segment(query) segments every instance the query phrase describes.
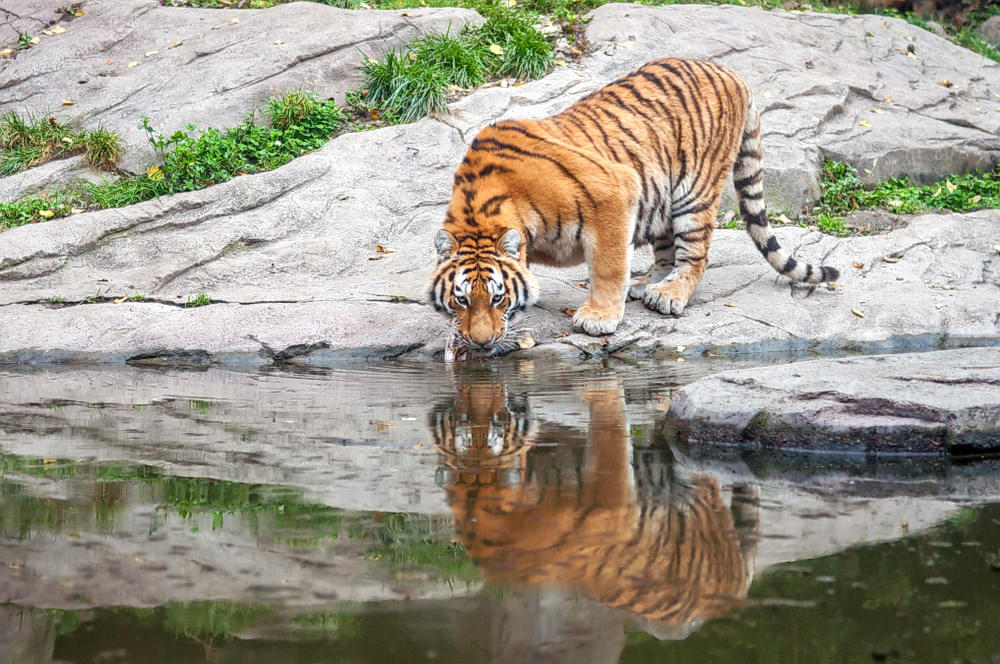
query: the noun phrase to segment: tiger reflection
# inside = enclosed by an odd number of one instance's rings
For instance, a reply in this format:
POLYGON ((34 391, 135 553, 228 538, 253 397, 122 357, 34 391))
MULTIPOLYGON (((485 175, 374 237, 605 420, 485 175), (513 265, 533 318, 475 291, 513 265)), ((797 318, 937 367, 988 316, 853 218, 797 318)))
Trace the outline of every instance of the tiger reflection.
POLYGON ((561 445, 541 446, 529 424, 526 405, 508 397, 503 383, 486 381, 461 385, 452 405, 432 411, 430 419, 436 446, 443 458, 436 478, 446 492, 459 540, 487 582, 515 586, 558 585, 641 618, 657 636, 684 636, 705 619, 725 613, 748 594, 756 554, 759 502, 755 487, 735 486, 728 508, 714 477, 684 473, 675 464, 662 462, 662 453, 636 452, 644 461, 632 463, 623 389, 617 382, 587 390, 581 396, 589 411, 589 432, 576 464, 551 464, 552 453, 561 445))

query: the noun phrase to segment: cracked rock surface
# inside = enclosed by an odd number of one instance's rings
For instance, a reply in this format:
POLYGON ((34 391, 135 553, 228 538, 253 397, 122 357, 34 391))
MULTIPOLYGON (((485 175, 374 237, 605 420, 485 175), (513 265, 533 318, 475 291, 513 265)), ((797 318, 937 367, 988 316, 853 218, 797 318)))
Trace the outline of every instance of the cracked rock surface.
MULTIPOLYGON (((347 355, 374 357, 437 353, 443 346, 445 322, 421 302, 424 282, 435 259, 431 239, 442 220, 455 169, 476 129, 500 117, 547 115, 650 58, 668 56, 710 57, 740 72, 755 90, 765 132, 765 186, 771 210, 796 209, 815 200, 822 154, 848 160, 879 178, 910 173, 919 181, 992 164, 1000 153, 1000 66, 900 20, 796 13, 729 7, 608 5, 595 11, 586 33, 596 51, 540 80, 515 87, 484 87, 453 104, 449 116, 343 136, 280 169, 128 207, 82 214, 0 233, 0 356, 8 361, 174 359, 194 362, 322 362, 347 355), (193 309, 182 306, 200 292, 213 302, 193 309), (139 294, 143 302, 111 302, 139 294)), ((580 305, 586 269, 538 270, 543 295, 524 323, 539 344, 530 353, 691 355, 704 352, 846 349, 876 351, 997 343, 1000 338, 1000 210, 961 214, 926 214, 885 235, 839 239, 795 227, 778 228, 778 238, 800 258, 836 266, 844 275, 836 290, 795 286, 774 274, 742 231, 716 230, 706 276, 681 317, 664 317, 629 302, 622 327, 608 339, 569 334, 570 320, 559 309, 580 305)), ((427 9, 408 13, 338 10, 311 2, 264 10, 201 10, 159 7, 155 2, 92 0, 64 32, 19 55, 0 75, 0 103, 16 110, 53 111, 70 90, 82 89, 75 106, 57 108, 60 119, 111 125, 128 136, 135 164, 148 164, 129 129, 147 114, 158 128, 233 124, 263 98, 299 86, 336 96, 351 85, 360 48, 385 49, 424 30, 442 30, 457 21, 482 20, 468 11, 427 9), (101 76, 111 58, 117 75, 101 76)), ((632 269, 645 268, 649 253, 638 253, 632 269)))
POLYGON ((1000 439, 1000 348, 978 348, 919 353, 805 361, 777 367, 727 371, 697 381, 682 388, 672 399, 667 422, 686 430, 694 442, 726 442, 755 447, 801 447, 809 449, 888 453, 965 453, 994 448, 1000 439))

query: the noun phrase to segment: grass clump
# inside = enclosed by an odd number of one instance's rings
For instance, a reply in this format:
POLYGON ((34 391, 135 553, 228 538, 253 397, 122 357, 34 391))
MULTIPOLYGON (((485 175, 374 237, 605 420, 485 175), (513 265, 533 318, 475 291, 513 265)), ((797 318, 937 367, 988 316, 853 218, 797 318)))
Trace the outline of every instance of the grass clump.
POLYGON ((102 208, 118 207, 139 202, 162 195, 196 190, 232 179, 237 176, 275 169, 308 152, 319 148, 341 129, 345 121, 344 115, 331 100, 321 101, 314 94, 294 91, 267 102, 265 111, 271 121, 270 127, 256 124, 252 113, 235 127, 223 130, 210 128, 196 135, 197 128, 192 124, 168 137, 154 131, 146 117, 141 121, 149 140, 163 160, 163 166, 151 166, 144 174, 86 186, 95 204, 102 208))
POLYGON ((184 306, 190 308, 204 306, 211 304, 211 299, 207 294, 203 293, 196 294, 198 295, 188 297, 184 306))
POLYGON ((85 189, 70 189, 29 196, 10 203, 0 203, 0 231, 14 227, 70 215, 75 211, 79 211, 88 205, 88 199, 85 189))
POLYGON ((82 152, 93 167, 106 170, 112 170, 124 151, 121 140, 116 134, 102 127, 95 130, 78 131, 59 123, 54 117, 26 118, 12 111, 0 115, 0 176, 8 176, 55 159, 82 152))
POLYGON ((552 49, 547 39, 534 27, 533 15, 500 8, 487 11, 488 18, 482 26, 465 28, 456 38, 449 34, 424 36, 409 45, 408 49, 390 52, 379 60, 368 59, 360 65, 365 81, 362 91, 351 99, 356 106, 392 123, 411 122, 446 107, 448 93, 454 89, 468 89, 481 84, 490 78, 507 76, 522 79, 538 78, 546 72, 554 60, 552 49))
POLYGON ((892 179, 871 187, 864 185, 858 178, 856 169, 845 163, 824 160, 820 209, 829 213, 847 213, 858 209, 883 207, 895 213, 910 214, 935 209, 940 210, 963 211, 1000 207, 1000 166, 987 173, 974 172, 968 174, 951 176, 942 181, 922 186, 910 186, 906 177, 892 179))

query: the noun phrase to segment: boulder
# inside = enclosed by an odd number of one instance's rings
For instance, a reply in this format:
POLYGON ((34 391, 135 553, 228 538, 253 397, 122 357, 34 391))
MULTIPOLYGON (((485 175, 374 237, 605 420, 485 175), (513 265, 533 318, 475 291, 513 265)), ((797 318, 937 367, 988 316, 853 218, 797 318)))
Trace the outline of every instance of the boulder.
POLYGON ((667 417, 668 427, 697 443, 720 443, 756 447, 855 452, 878 455, 908 453, 945 455, 997 450, 1000 440, 1000 348, 977 348, 913 354, 885 355, 805 361, 786 365, 722 372, 687 385, 674 394, 667 417))
MULTIPOLYGON (((451 106, 451 113, 407 125, 345 135, 275 171, 124 208, 82 214, 0 233, 0 357, 14 362, 74 359, 259 363, 282 361, 326 363, 347 356, 384 357, 441 351, 445 322, 423 304, 423 283, 435 260, 431 239, 442 220, 455 168, 477 128, 499 117, 547 115, 648 59, 670 55, 712 58, 740 72, 753 86, 763 116, 767 193, 774 211, 815 202, 821 155, 848 159, 878 178, 910 172, 917 181, 993 164, 1000 149, 1000 114, 993 110, 1000 87, 1000 66, 900 20, 725 7, 608 5, 595 11, 586 31, 595 52, 530 84, 481 88, 451 106), (212 301, 207 307, 184 306, 202 292, 212 301), (140 294, 143 302, 113 301, 140 294)), ((539 270, 543 295, 527 321, 541 353, 605 355, 613 352, 662 355, 781 350, 892 350, 998 343, 1000 322, 996 315, 999 210, 922 215, 886 235, 840 239, 792 226, 778 228, 779 239, 801 258, 837 266, 844 275, 836 290, 800 287, 777 277, 741 231, 717 230, 707 274, 682 317, 662 317, 632 302, 618 333, 604 340, 573 334, 561 309, 581 303, 586 269, 539 270)), ((73 67, 102 67, 112 49, 116 68, 134 56, 140 65, 100 79, 100 89, 61 111, 136 125, 140 115, 174 112, 164 129, 190 122, 229 125, 264 96, 303 84, 328 96, 348 85, 326 57, 353 68, 360 33, 379 35, 362 48, 385 48, 418 31, 477 17, 454 12, 352 12, 301 2, 261 11, 194 10, 131 2, 94 2, 71 29, 18 56, 0 80, 0 94, 50 107, 80 75, 73 67), (292 49, 266 61, 246 56, 248 45, 292 49)), ((632 268, 640 270, 651 258, 639 252, 632 268)))
POLYGON ((977 35, 989 43, 996 48, 1000 49, 1000 15, 993 15, 977 27, 975 31, 977 35))

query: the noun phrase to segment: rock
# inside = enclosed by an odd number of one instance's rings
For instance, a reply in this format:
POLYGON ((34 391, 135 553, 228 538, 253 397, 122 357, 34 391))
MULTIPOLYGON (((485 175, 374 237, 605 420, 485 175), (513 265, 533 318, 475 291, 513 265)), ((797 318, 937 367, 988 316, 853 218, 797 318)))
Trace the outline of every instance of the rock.
POLYGON ((978 348, 935 352, 806 361, 785 365, 723 372, 682 387, 673 397, 667 419, 670 427, 687 429, 690 440, 697 442, 876 454, 919 453, 942 454, 996 450, 1000 440, 1000 348, 978 348))
MULTIPOLYGON (((122 362, 141 354, 205 352, 212 361, 267 364, 288 350, 297 362, 329 363, 346 356, 381 357, 439 352, 444 344, 444 320, 421 303, 424 282, 435 259, 430 239, 442 220, 455 169, 476 129, 498 117, 548 115, 649 58, 670 55, 709 57, 736 69, 753 85, 763 114, 767 194, 773 211, 814 202, 821 154, 847 159, 881 177, 909 170, 916 179, 929 179, 974 166, 991 166, 1000 148, 1000 113, 985 113, 1000 82, 1000 66, 899 20, 774 11, 730 7, 608 5, 595 11, 586 37, 599 48, 576 67, 560 67, 542 80, 514 87, 484 87, 452 105, 451 115, 341 137, 273 172, 247 176, 203 190, 10 230, 0 234, 0 358, 20 362, 75 358, 122 362), (182 306, 200 292, 214 303, 193 309, 182 306), (110 302, 139 293, 144 302, 110 302), (376 255, 377 244, 396 252, 376 255)), ((839 239, 794 227, 778 228, 779 239, 803 259, 835 265, 845 274, 835 291, 794 286, 776 276, 742 231, 716 231, 706 276, 682 317, 663 317, 630 302, 622 328, 607 340, 573 334, 561 308, 579 306, 586 269, 538 270, 544 293, 529 322, 539 346, 523 352, 602 356, 612 352, 689 356, 701 353, 843 349, 878 351, 997 343, 997 209, 963 214, 927 214, 881 237, 839 239)), ((173 9, 132 1, 91 3, 69 31, 21 55, 3 74, 0 96, 33 95, 40 84, 14 75, 76 85, 72 53, 83 54, 86 66, 105 67, 94 43, 123 55, 138 52, 145 64, 102 82, 100 92, 73 107, 123 126, 163 106, 180 124, 205 118, 225 125, 266 95, 302 84, 327 94, 345 88, 348 74, 328 73, 327 56, 351 70, 361 35, 313 29, 327 17, 380 23, 360 31, 432 29, 469 13, 346 12, 307 2, 258 11, 173 9), (135 89, 134 70, 177 67, 207 47, 196 76, 135 89), (292 34, 279 61, 248 59, 241 36, 265 50, 275 46, 258 35, 264 29, 292 34), (147 58, 140 53, 180 35, 186 45, 147 58), (251 75, 229 59, 257 67, 251 75)), ((30 98, 37 105, 65 95, 46 90, 30 98)), ((637 254, 635 271, 649 264, 649 252, 637 254)), ((383 36, 363 48, 398 44, 383 36)))
POLYGON ((299 87, 342 102, 345 91, 359 84, 357 67, 364 57, 379 57, 385 51, 399 47, 424 32, 440 32, 483 21, 474 11, 459 9, 416 9, 404 11, 349 11, 311 2, 279 5, 268 10, 165 8, 154 0, 93 0, 86 5, 86 14, 66 26, 67 32, 46 38, 30 51, 20 54, 0 75, 0 107, 26 114, 52 114, 61 122, 92 129, 103 125, 122 136, 127 149, 120 166, 136 173, 158 160, 139 121, 147 116, 153 128, 166 137, 192 123, 201 129, 233 127, 250 111, 259 110, 264 100, 299 87), (61 106, 65 99, 75 100, 73 107, 61 106))
POLYGON ((994 15, 986 20, 976 28, 976 34, 988 42, 996 48, 1000 49, 1000 16, 994 15))
POLYGON ((0 203, 9 203, 21 198, 57 188, 66 188, 74 186, 82 180, 99 182, 103 179, 114 179, 113 174, 93 170, 82 155, 76 155, 68 158, 54 160, 11 176, 3 178, 3 188, 0 192, 0 203))
MULTIPOLYGON (((69 4, 63 0, 5 0, 0 15, 0 50, 7 48, 17 48, 20 35, 25 33, 45 39, 41 32, 60 21, 68 21, 73 19, 59 9, 69 4)), ((5 58, 0 58, 0 73, 10 63, 5 58)))

